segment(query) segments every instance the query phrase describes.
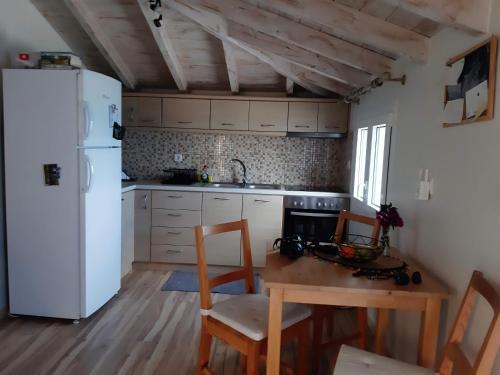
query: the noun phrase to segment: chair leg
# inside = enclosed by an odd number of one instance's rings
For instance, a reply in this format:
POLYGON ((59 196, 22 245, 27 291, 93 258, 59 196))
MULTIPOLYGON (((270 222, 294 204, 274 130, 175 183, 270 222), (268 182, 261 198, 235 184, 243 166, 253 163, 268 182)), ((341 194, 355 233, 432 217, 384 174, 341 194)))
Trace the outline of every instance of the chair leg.
POLYGON ((309 348, 309 320, 307 320, 302 323, 298 333, 297 352, 297 375, 306 375, 307 373, 308 362, 309 348))
POLYGON ((357 317, 358 325, 359 339, 358 344, 360 349, 365 350, 367 349, 367 319, 368 321, 367 312, 367 308, 358 307, 357 310, 357 317))
POLYGON ((260 344, 257 342, 251 342, 248 347, 248 351, 246 361, 246 374, 249 375, 258 375, 259 373, 259 367, 260 349, 260 344))
POLYGON ((319 364, 322 346, 323 321, 324 316, 320 311, 318 307, 315 307, 313 314, 313 344, 312 359, 312 363, 313 373, 316 375, 319 364))
POLYGON ((206 317, 202 317, 202 321, 200 337, 199 356, 198 366, 198 370, 199 374, 202 374, 204 369, 208 367, 208 364, 210 355, 212 340, 212 336, 207 332, 206 325, 206 317))

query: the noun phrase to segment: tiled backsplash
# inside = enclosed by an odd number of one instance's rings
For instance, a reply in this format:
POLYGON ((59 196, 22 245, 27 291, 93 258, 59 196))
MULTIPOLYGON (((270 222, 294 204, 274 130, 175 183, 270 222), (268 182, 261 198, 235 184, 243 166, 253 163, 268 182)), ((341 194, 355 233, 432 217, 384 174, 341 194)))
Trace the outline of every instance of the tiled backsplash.
POLYGON ((255 183, 264 183, 319 186, 329 186, 334 185, 348 190, 350 173, 347 169, 347 162, 351 154, 351 142, 349 138, 341 139, 328 139, 294 138, 269 136, 185 133, 136 129, 128 128, 123 145, 123 167, 131 176, 141 179, 150 179, 161 178, 164 168, 196 168, 200 170, 207 165, 215 181, 231 182, 240 180, 242 175, 241 166, 229 161, 233 158, 241 159, 246 165, 248 180, 255 183), (174 162, 175 153, 183 154, 183 162, 174 162))

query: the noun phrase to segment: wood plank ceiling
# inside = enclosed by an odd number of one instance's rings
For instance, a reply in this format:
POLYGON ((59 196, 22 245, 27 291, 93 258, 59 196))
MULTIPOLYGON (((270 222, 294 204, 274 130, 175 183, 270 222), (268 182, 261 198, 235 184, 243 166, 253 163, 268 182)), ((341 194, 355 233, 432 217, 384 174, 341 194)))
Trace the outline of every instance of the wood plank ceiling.
POLYGON ((390 77, 392 63, 397 59, 408 59, 420 64, 427 61, 430 38, 444 27, 455 27, 475 34, 488 32, 489 7, 491 0, 324 0, 160 0, 30 0, 89 69, 118 77, 129 90, 166 89, 187 92, 195 90, 225 90, 235 94, 244 91, 273 91, 291 94, 305 90, 317 95, 332 96, 346 96, 357 88, 367 85, 376 77, 390 77), (154 26, 154 20, 161 15, 161 27, 154 26), (150 6, 156 3, 162 4, 153 11, 150 6))

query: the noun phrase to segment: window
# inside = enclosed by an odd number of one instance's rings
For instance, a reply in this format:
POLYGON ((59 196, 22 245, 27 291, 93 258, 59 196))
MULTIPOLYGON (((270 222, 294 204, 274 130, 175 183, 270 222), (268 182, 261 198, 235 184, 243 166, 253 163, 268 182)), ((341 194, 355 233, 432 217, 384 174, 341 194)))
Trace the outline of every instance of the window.
POLYGON ((353 193, 354 198, 377 210, 385 200, 389 155, 391 132, 390 117, 377 121, 369 121, 367 126, 362 127, 358 129, 356 142, 353 193))
POLYGON ((368 133, 368 127, 358 129, 357 135, 356 158, 355 168, 354 185, 354 197, 359 200, 364 201, 365 177, 366 160, 368 133))

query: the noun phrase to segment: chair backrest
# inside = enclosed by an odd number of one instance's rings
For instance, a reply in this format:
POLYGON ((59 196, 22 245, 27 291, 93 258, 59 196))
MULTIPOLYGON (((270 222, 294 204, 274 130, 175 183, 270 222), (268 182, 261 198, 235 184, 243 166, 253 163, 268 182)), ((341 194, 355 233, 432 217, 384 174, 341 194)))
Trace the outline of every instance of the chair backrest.
POLYGON ((448 341, 444 349, 441 361, 438 370, 439 374, 444 375, 450 375, 455 372, 459 375, 474 375, 491 374, 495 362, 498 349, 500 345, 500 296, 493 286, 486 281, 481 272, 474 271, 453 327, 448 341), (471 364, 459 346, 463 340, 478 294, 482 296, 489 304, 493 311, 493 318, 481 347, 473 364, 471 364))
POLYGON ((334 240, 338 242, 342 241, 344 234, 344 230, 346 221, 353 221, 368 225, 373 227, 372 230, 371 237, 375 243, 377 242, 380 234, 380 229, 381 225, 378 219, 361 215, 355 214, 346 210, 341 210, 338 220, 335 233, 334 240))
MULTIPOLYGON (((195 232, 200 290, 200 297, 201 309, 206 310, 211 309, 212 305, 210 293, 211 289, 219 285, 238 280, 245 279, 245 289, 246 293, 255 293, 253 270, 248 226, 248 222, 245 218, 244 220, 219 224, 210 226, 206 226, 196 225, 195 232), (204 237, 212 235, 216 235, 240 230, 243 250, 243 267, 235 271, 212 278, 209 278, 206 259, 204 237)), ((234 249, 236 252, 240 249, 234 249)))

